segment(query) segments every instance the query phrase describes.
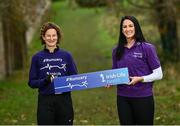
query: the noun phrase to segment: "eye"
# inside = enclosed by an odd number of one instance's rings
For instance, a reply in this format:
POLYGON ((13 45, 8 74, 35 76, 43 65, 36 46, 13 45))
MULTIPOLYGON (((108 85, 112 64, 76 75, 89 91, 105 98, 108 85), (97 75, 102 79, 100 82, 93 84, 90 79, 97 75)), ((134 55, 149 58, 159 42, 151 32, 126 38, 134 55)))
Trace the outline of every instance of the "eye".
POLYGON ((134 27, 134 25, 132 24, 130 24, 129 27, 134 27))
POLYGON ((127 26, 125 25, 123 25, 123 28, 127 28, 127 26))
POLYGON ((45 37, 49 37, 51 36, 47 34, 46 36, 45 34, 45 37))
POLYGON ((54 34, 51 36, 55 37, 58 35, 54 34))

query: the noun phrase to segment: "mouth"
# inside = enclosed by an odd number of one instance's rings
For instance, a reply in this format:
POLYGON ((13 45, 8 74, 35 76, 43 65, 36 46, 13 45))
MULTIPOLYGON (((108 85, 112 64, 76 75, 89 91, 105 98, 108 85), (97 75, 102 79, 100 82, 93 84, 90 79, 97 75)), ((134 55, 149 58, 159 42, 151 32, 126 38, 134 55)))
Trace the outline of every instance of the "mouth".
POLYGON ((126 31, 126 35, 132 35, 134 33, 131 31, 127 32, 126 31))
POLYGON ((126 34, 132 34, 134 32, 130 31, 127 31, 126 34))
POLYGON ((131 33, 126 33, 127 36, 128 34, 128 36, 133 34, 131 33))
POLYGON ((48 41, 48 43, 55 43, 57 41, 48 41))

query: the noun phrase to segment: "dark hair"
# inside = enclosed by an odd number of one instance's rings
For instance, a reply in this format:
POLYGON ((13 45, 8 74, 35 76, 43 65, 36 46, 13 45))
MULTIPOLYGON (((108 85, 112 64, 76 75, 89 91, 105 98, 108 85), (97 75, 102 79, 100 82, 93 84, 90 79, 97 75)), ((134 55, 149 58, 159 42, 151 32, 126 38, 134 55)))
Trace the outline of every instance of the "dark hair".
POLYGON ((116 49, 116 53, 115 54, 117 55, 115 55, 117 59, 120 59, 123 55, 124 51, 124 47, 127 43, 126 37, 125 36, 122 31, 123 23, 124 20, 127 19, 132 21, 134 25, 135 29, 135 41, 138 42, 142 42, 146 41, 144 37, 141 29, 137 19, 133 16, 125 16, 123 17, 122 18, 120 24, 120 30, 118 44, 116 49))
POLYGON ((42 44, 45 44, 45 42, 43 38, 43 37, 45 34, 47 30, 51 29, 55 29, 57 33, 58 38, 57 43, 58 44, 62 38, 62 32, 59 26, 56 24, 52 22, 46 22, 46 24, 45 22, 41 28, 40 33, 40 37, 42 44))

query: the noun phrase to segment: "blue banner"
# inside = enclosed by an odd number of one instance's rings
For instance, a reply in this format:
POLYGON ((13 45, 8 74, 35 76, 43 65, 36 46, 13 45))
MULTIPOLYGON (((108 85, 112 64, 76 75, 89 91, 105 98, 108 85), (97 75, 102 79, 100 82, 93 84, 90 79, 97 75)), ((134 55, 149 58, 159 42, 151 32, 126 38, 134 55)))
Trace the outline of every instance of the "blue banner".
POLYGON ((54 82, 55 94, 59 94, 63 92, 66 92, 76 90, 80 90, 92 88, 101 87, 107 85, 107 84, 110 85, 124 84, 128 84, 129 82, 129 78, 128 69, 126 68, 123 68, 119 69, 115 69, 102 71, 87 73, 74 75, 68 76, 59 77, 54 79, 54 82))

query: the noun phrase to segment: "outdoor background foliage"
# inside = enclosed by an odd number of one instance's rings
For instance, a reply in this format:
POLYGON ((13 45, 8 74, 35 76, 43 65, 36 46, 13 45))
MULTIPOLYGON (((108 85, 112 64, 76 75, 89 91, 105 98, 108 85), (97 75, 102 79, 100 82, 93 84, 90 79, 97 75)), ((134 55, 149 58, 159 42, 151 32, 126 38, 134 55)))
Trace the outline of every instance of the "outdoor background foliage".
MULTIPOLYGON (((155 119, 154 121, 156 125, 163 124, 161 125, 167 124, 171 125, 176 124, 180 124, 180 79, 179 74, 180 70, 179 53, 180 22, 178 13, 180 8, 179 0, 173 0, 169 1, 163 0, 151 0, 147 1, 143 0, 62 0, 52 0, 49 8, 45 13, 40 24, 35 28, 37 29, 30 43, 27 44, 25 34, 27 28, 31 26, 35 22, 36 10, 41 5, 35 0, 31 2, 29 1, 18 0, 11 2, 0 0, 1 20, 3 34, 3 38, 8 41, 6 47, 9 49, 4 48, 7 53, 4 53, 9 64, 5 64, 6 75, 0 81, 0 124, 26 124, 30 125, 36 123, 37 90, 28 87, 28 75, 31 58, 34 54, 43 48, 39 38, 39 29, 42 23, 48 21, 52 21, 58 24, 62 28, 64 35, 63 40, 60 44, 60 47, 71 52, 77 65, 79 73, 85 73, 111 69, 111 56, 112 50, 115 46, 117 44, 119 32, 119 25, 121 17, 125 15, 133 15, 139 20, 143 33, 147 40, 155 45, 162 64, 164 76, 162 80, 155 82, 154 86, 155 104, 155 119), (36 9, 32 8, 36 5, 36 9), (7 15, 11 13, 13 15, 7 15)), ((116 104, 116 88, 115 86, 109 89, 103 88, 92 89, 72 92, 75 115, 74 124, 92 125, 105 124, 119 125, 116 104)))

